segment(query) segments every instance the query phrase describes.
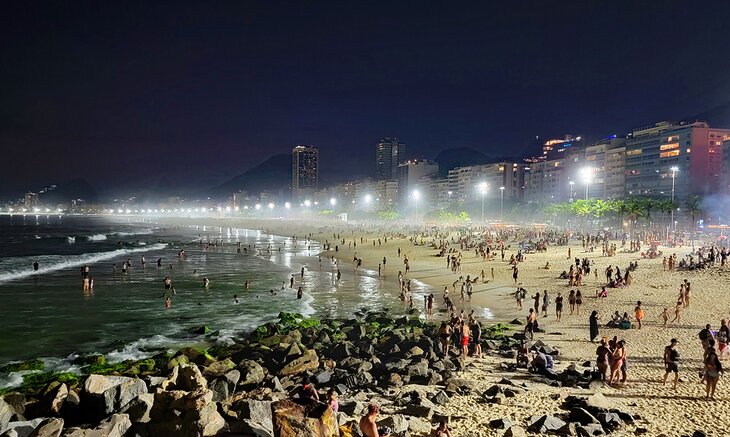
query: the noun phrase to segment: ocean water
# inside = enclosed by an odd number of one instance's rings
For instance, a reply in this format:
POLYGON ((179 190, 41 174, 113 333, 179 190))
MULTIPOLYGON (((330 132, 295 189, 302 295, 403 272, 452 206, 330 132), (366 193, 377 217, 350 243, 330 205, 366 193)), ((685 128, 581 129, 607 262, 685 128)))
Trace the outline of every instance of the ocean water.
MULTIPOLYGON (((387 307, 403 312, 394 275, 384 280, 372 271, 355 272, 350 264, 340 263, 341 280, 336 282, 334 269, 329 259, 319 259, 320 245, 314 241, 294 240, 289 236, 269 235, 257 230, 196 225, 169 229, 151 219, 65 216, 5 215, 0 220, 0 363, 39 357, 45 360, 48 368, 75 370, 69 363, 78 354, 97 352, 106 354, 111 361, 142 358, 156 351, 198 343, 202 340, 189 331, 204 324, 221 333, 216 341, 229 342, 265 322, 275 320, 279 312, 284 311, 327 317, 347 317, 358 309, 387 307), (164 276, 171 276, 176 292, 171 309, 164 308, 164 276), (93 292, 83 292, 80 268, 88 264, 95 282, 93 292), (301 285, 300 270, 303 266, 306 271, 303 282, 304 298, 296 299, 296 288, 301 285), (132 260, 132 268, 125 276, 120 272, 126 259, 132 260), (218 246, 205 248, 200 239, 221 242, 218 246), (295 289, 288 288, 290 275, 296 275, 295 289), (212 282, 208 289, 203 288, 203 276, 212 282), (238 242, 248 253, 236 253, 238 242), (182 248, 188 256, 182 260, 177 255, 182 248), (252 282, 248 291, 242 286, 247 280, 252 282), (40 264, 37 272, 32 269, 35 261, 40 264), (238 295, 240 303, 234 304, 234 294, 238 295), (156 268, 159 257, 163 268, 156 268)), ((414 288, 417 305, 431 289, 417 281, 414 288)), ((19 382, 18 374, 0 380, 0 387, 19 382)))

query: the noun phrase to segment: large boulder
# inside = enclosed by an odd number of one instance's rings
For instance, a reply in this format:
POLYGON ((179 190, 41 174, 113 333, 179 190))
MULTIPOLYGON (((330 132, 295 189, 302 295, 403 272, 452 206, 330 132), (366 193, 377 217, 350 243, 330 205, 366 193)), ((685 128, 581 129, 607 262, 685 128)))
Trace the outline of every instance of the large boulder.
POLYGON ((232 433, 251 434, 257 436, 272 436, 274 432, 273 427, 271 401, 265 401, 250 399, 242 399, 235 402, 231 409, 237 412, 238 420, 231 423, 230 430, 232 433))
POLYGON ((16 413, 14 408, 2 398, 0 398, 0 429, 4 429, 8 424, 12 418, 16 413))
POLYGON ((297 437, 301 436, 316 437, 330 437, 338 432, 334 414, 331 408, 326 405, 305 406, 297 404, 290 400, 286 399, 272 404, 272 414, 274 435, 278 437, 297 437))
POLYGON ((0 427, 0 434, 4 437, 28 437, 38 426, 42 422, 47 419, 43 418, 39 418, 28 421, 14 421, 10 422, 4 427, 0 427))
POLYGON ((214 436, 226 431, 227 426, 222 416, 218 413, 216 404, 210 402, 198 408, 192 409, 181 409, 173 408, 162 414, 154 414, 159 400, 156 396, 154 408, 151 415, 153 419, 148 425, 147 429, 150 435, 185 437, 203 437, 214 436))
POLYGON ((542 416, 534 416, 530 419, 530 423, 527 429, 529 432, 541 434, 541 435, 548 434, 555 434, 567 424, 557 417, 550 415, 544 415, 542 416))
POLYGON ((85 405, 89 405, 89 413, 100 419, 124 407, 131 401, 140 395, 147 393, 147 386, 141 379, 118 376, 89 375, 84 384, 84 390, 82 394, 82 401, 85 405))
POLYGON ((316 370, 319 366, 319 360, 316 351, 312 349, 309 349, 300 357, 291 361, 284 366, 279 372, 281 376, 296 375, 307 371, 316 370))
POLYGON ((238 383, 239 386, 245 387, 259 384, 265 379, 266 373, 263 367, 255 361, 244 359, 239 364, 238 369, 240 372, 240 377, 238 383))
POLYGON ((190 365, 182 364, 183 365, 176 366, 168 377, 159 387, 163 390, 171 390, 194 391, 201 389, 207 389, 208 385, 206 380, 201 373, 198 367, 194 364, 190 365))
POLYGON ((114 414, 104 420, 95 428, 72 428, 65 433, 64 437, 123 437, 132 425, 129 416, 126 414, 114 414))
POLYGON ((129 416, 129 420, 133 423, 145 423, 150 421, 150 414, 154 401, 154 394, 150 393, 142 394, 130 402, 120 410, 121 413, 125 413, 129 416))
POLYGON ((391 432, 397 435, 402 433, 409 429, 409 423, 408 419, 404 416, 400 414, 396 414, 389 416, 382 419, 377 422, 378 428, 382 427, 386 427, 390 428, 391 432))
POLYGON ((64 422, 63 419, 57 418, 49 418, 42 421, 29 435, 29 437, 59 437, 63 429, 64 422))

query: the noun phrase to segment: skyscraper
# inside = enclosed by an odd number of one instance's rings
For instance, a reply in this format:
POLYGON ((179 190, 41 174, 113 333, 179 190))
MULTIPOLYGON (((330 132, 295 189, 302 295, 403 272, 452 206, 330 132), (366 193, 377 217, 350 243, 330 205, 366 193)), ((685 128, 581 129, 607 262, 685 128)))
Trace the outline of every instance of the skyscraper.
POLYGON ((318 175, 319 177, 318 164, 319 152, 317 148, 313 146, 305 146, 301 145, 294 148, 292 152, 292 200, 297 201, 303 200, 307 195, 311 195, 318 187, 318 175))
POLYGON ((401 143, 395 138, 382 138, 376 146, 376 180, 398 180, 398 166, 406 161, 405 156, 405 145, 401 143))

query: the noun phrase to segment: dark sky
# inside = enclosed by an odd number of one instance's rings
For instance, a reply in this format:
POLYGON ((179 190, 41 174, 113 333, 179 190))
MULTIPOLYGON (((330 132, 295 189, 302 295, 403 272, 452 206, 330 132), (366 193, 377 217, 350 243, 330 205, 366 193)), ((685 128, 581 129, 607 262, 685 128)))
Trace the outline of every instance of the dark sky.
POLYGON ((360 175, 372 171, 375 141, 384 136, 396 136, 408 144, 411 153, 431 158, 444 148, 467 146, 498 156, 522 153, 537 135, 581 134, 594 139, 665 119, 681 119, 712 112, 730 100, 730 9, 727 2, 582 1, 511 1, 425 5, 437 2, 197 2, 6 2, 0 20, 0 145, 5 158, 0 178, 0 194, 8 195, 81 175, 101 189, 151 184, 162 176, 202 186, 247 169, 298 144, 314 144, 321 148, 323 173, 337 167, 360 175))

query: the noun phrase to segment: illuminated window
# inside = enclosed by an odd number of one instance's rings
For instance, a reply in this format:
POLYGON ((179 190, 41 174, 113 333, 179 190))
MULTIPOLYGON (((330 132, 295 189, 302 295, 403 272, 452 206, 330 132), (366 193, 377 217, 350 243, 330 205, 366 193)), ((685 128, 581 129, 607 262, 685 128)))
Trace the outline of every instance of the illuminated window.
POLYGON ((679 140, 679 136, 678 135, 674 135, 667 138, 668 143, 669 142, 673 141, 677 141, 679 140))
POLYGON ((635 150, 631 150, 626 152, 626 155, 629 156, 639 155, 642 154, 642 150, 641 149, 637 149, 635 150))
POLYGON ((667 150, 678 149, 679 147, 679 143, 673 143, 669 144, 665 144, 660 146, 660 150, 667 150))
POLYGON ((689 154, 691 150, 692 149, 688 148, 686 149, 686 153, 688 153, 689 154))
POLYGON ((680 152, 679 150, 671 150, 669 151, 660 153, 660 158, 662 158, 678 156, 680 152))

